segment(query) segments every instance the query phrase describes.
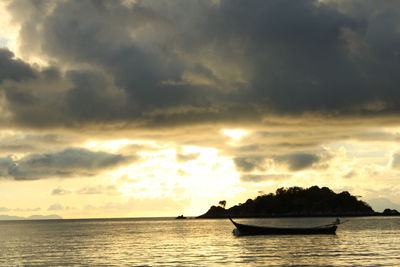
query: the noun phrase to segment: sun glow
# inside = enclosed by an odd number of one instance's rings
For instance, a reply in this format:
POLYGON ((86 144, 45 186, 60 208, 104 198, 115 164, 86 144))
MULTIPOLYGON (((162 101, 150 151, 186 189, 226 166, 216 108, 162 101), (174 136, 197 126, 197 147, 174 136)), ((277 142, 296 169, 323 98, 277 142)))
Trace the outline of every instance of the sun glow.
POLYGON ((11 21, 11 17, 7 11, 6 10, 6 4, 2 2, 1 4, 0 2, 0 25, 3 25, 0 29, 0 48, 2 47, 6 47, 15 53, 17 50, 18 44, 18 40, 17 42, 19 31, 19 27, 15 25, 12 25, 11 21))
MULTIPOLYGON (((124 198, 147 199, 171 199, 185 203, 185 208, 181 212, 195 215, 204 212, 204 207, 208 207, 214 199, 223 196, 227 198, 241 191, 239 185, 240 181, 239 176, 231 159, 220 155, 218 150, 214 148, 194 146, 177 146, 174 144, 160 144, 154 143, 151 149, 136 152, 138 159, 130 165, 121 167, 116 170, 109 172, 108 175, 124 198)), ((85 147, 92 149, 101 149, 116 153, 124 150, 124 146, 128 146, 133 144, 137 144, 137 142, 125 140, 115 140, 117 141, 99 142, 88 142, 85 147)))
POLYGON ((239 141, 241 139, 245 136, 249 134, 249 132, 245 130, 239 129, 225 129, 221 131, 223 134, 229 137, 235 141, 239 141))

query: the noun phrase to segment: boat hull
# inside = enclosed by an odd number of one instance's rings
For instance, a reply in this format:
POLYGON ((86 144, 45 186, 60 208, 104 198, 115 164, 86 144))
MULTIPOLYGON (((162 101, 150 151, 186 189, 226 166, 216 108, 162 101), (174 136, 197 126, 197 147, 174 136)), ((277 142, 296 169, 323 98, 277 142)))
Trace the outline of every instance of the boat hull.
POLYGON ((317 227, 303 228, 269 227, 256 226, 237 223, 230 219, 237 229, 234 233, 237 235, 305 235, 328 234, 336 234, 337 225, 333 225, 317 227))

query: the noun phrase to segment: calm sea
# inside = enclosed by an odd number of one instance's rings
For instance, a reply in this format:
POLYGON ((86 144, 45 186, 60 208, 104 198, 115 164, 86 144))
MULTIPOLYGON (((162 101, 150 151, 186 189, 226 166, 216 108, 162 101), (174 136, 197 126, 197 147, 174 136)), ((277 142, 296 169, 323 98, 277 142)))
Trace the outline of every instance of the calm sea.
MULTIPOLYGON (((350 218, 347 223, 340 225, 336 235, 294 236, 252 236, 236 237, 232 235, 233 225, 227 220, 211 220, 137 219, 75 220, 30 221, 0 221, 0 266, 36 265, 61 266, 65 265, 94 266, 200 266, 212 265, 253 266, 400 266, 400 217, 370 217, 368 218, 350 218)), ((284 225, 291 226, 318 225, 330 222, 335 218, 291 218, 275 219, 241 219, 237 222, 265 225, 284 225)))

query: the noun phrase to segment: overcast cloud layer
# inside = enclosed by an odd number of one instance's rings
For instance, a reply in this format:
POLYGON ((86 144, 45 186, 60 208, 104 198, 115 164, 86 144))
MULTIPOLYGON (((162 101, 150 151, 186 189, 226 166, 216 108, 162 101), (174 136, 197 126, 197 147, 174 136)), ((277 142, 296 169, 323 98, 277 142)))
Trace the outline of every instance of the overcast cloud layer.
POLYGON ((400 55, 399 4, 395 1, 357 1, 272 0, 170 1, 138 1, 130 4, 126 1, 10 1, 7 7, 13 18, 14 23, 20 25, 21 54, 26 58, 41 57, 51 64, 46 68, 39 68, 14 57, 6 48, 0 51, 2 108, 9 113, 2 118, 3 124, 8 123, 31 127, 67 127, 109 123, 126 123, 144 127, 153 125, 162 126, 215 122, 232 123, 244 121, 258 123, 267 115, 296 115, 311 112, 326 116, 363 116, 397 114, 399 110, 400 55))
POLYGON ((199 206, 201 201, 209 201, 229 192, 226 200, 253 197, 255 192, 271 192, 280 186, 326 186, 376 198, 385 197, 400 201, 397 177, 400 169, 400 127, 400 2, 388 0, 69 0, 2 0, 0 6, 0 61, 0 181, 4 186, 0 191, 4 196, 0 211, 30 211, 35 208, 60 210, 73 216, 122 216, 118 212, 108 215, 109 210, 126 210, 126 217, 133 202, 150 204, 141 210, 151 210, 150 203, 167 203, 176 208, 199 206), (27 195, 24 206, 16 206, 15 196, 27 195))

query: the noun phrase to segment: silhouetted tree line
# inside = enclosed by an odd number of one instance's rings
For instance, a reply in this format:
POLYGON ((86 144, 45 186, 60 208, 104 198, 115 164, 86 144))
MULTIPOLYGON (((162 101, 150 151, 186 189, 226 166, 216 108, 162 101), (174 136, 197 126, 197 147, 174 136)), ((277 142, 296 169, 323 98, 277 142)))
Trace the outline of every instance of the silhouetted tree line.
POLYGON ((276 190, 275 194, 272 193, 259 196, 254 199, 248 199, 245 203, 234 206, 228 209, 226 209, 220 205, 220 207, 212 206, 208 212, 200 216, 202 218, 233 217, 257 217, 280 216, 346 216, 373 215, 375 212, 368 204, 360 200, 346 191, 340 193, 336 193, 326 187, 313 186, 306 189, 299 187, 280 188, 276 190))

